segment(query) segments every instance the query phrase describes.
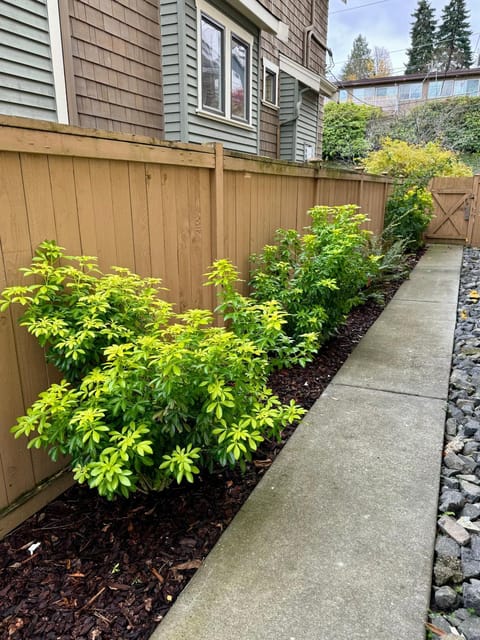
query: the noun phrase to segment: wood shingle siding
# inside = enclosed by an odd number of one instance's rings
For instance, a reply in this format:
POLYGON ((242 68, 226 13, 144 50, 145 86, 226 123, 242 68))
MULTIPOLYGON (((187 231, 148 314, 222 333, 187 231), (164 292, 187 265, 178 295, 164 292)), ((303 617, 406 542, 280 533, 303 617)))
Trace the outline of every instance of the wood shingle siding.
POLYGON ((113 130, 158 137, 163 137, 163 110, 159 14, 158 1, 138 0, 134 3, 119 0, 69 0, 69 12, 78 117, 80 126, 113 130))
POLYGON ((20 7, 15 0, 0 0, 0 113, 55 121, 57 117, 46 0, 23 0, 20 7))

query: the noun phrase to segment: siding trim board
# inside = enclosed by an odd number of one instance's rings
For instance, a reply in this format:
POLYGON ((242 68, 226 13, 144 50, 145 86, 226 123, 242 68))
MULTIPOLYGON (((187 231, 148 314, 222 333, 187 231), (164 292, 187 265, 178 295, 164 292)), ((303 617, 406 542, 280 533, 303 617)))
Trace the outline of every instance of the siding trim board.
POLYGON ((47 9, 50 39, 52 67, 55 91, 57 116, 57 121, 65 125, 69 123, 65 74, 59 12, 59 0, 47 0, 47 9))

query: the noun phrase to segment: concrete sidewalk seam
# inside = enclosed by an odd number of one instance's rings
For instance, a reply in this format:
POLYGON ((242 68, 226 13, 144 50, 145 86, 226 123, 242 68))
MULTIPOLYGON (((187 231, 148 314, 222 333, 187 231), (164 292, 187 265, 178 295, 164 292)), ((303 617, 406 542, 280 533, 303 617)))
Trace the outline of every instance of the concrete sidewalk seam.
MULTIPOLYGON (((363 389, 372 391, 376 391, 384 393, 390 393, 394 395, 398 395, 407 397, 422 398, 433 400, 443 400, 443 396, 435 396, 398 391, 392 389, 376 387, 367 387, 369 386, 351 384, 339 382, 334 382, 334 378, 327 387, 348 387, 358 389, 363 389)), ((447 400, 444 401, 447 403, 447 400)))

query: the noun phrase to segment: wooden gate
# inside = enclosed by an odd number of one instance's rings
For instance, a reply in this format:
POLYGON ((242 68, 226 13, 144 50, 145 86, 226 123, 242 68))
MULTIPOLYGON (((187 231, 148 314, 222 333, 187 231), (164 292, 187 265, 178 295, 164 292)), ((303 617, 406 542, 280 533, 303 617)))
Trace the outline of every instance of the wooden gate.
POLYGON ((429 185, 434 201, 434 216, 426 232, 426 240, 433 241, 459 243, 476 246, 480 246, 480 224, 476 222, 479 203, 479 182, 480 176, 460 178, 434 178, 429 185))

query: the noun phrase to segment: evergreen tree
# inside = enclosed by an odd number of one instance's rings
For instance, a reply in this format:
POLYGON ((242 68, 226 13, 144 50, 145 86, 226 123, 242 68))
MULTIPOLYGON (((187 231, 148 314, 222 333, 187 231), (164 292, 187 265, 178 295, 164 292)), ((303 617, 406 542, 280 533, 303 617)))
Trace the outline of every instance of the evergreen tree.
POLYGON ((410 33, 411 39, 411 48, 407 50, 408 59, 405 74, 422 73, 427 73, 431 68, 434 60, 435 46, 435 37, 436 21, 434 15, 434 10, 430 5, 428 0, 419 0, 416 11, 411 15, 414 20, 410 33))
POLYGON ((371 51, 368 45, 366 38, 360 34, 355 39, 348 59, 342 71, 341 78, 346 81, 372 77, 374 73, 374 63, 371 51))
POLYGON ((452 69, 459 69, 468 68, 472 66, 473 59, 470 40, 472 33, 468 20, 470 15, 465 6, 465 0, 452 0, 444 7, 442 15, 442 22, 439 27, 437 34, 436 57, 436 66, 437 70, 448 71, 452 69))

